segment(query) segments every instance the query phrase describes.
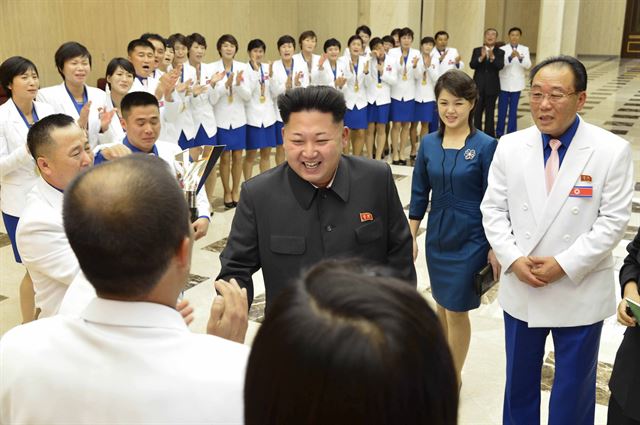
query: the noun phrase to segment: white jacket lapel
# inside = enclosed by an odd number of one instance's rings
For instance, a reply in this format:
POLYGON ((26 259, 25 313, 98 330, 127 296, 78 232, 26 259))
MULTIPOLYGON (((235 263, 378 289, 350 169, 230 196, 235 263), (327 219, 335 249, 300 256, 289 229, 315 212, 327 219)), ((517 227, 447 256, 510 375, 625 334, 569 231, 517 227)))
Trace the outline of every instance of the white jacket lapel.
POLYGON ((530 203, 536 223, 540 223, 544 212, 544 207, 546 200, 546 194, 544 170, 543 151, 540 133, 536 131, 533 137, 528 140, 525 146, 529 147, 525 164, 526 176, 525 180, 527 192, 530 203))

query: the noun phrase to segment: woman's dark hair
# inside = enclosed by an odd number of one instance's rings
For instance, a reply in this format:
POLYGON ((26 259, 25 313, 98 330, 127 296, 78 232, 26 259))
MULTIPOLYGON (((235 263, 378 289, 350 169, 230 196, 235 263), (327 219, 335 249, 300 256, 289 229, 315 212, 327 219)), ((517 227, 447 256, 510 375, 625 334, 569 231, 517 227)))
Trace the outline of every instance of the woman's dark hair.
POLYGON ((454 425, 457 419, 458 391, 453 362, 438 319, 423 297, 407 283, 375 272, 369 273, 349 264, 330 261, 315 266, 298 282, 276 300, 256 336, 248 363, 245 384, 245 420, 247 425, 271 423, 294 424, 413 424, 454 425))
POLYGON ((294 38, 292 36, 288 35, 282 35, 277 41, 277 45, 278 51, 282 45, 287 44, 292 44, 292 45, 295 50, 296 46, 296 42, 294 38))
POLYGON ((389 35, 392 37, 395 35, 398 35, 398 37, 401 31, 401 28, 394 28, 390 33, 389 35))
POLYGON ((435 41, 433 37, 427 36, 423 38, 422 39, 420 44, 422 45, 431 43, 431 44, 435 45, 435 41))
POLYGON ((64 75, 62 71, 64 66, 64 63, 74 58, 79 57, 86 57, 89 62, 90 67, 92 63, 92 58, 87 48, 81 44, 77 42, 71 41, 63 44, 58 48, 54 56, 56 67, 59 73, 64 79, 64 75))
POLYGON ((12 93, 9 87, 12 83, 14 78, 25 73, 30 70, 34 70, 37 75, 38 72, 35 64, 30 60, 20 56, 14 56, 5 60, 0 66, 0 84, 6 93, 11 97, 12 93))
POLYGON ((224 34, 217 40, 216 47, 219 54, 221 54, 221 50, 222 46, 225 42, 227 42, 235 46, 235 53, 237 53, 239 48, 239 45, 237 40, 233 35, 229 34, 224 34))
MULTIPOLYGON (((371 50, 374 50, 377 45, 379 44, 383 44, 383 39, 382 39, 378 37, 373 37, 369 42, 369 46, 371 50)), ((391 37, 389 36, 385 36, 385 38, 387 37, 391 37)), ((393 43, 393 38, 392 40, 392 45, 393 43)))
POLYGON ((189 42, 188 38, 184 35, 180 33, 176 33, 169 36, 168 41, 172 46, 175 46, 176 41, 177 42, 185 46, 186 47, 188 47, 189 42))
POLYGON ((247 48, 247 52, 251 52, 253 49, 262 48, 265 53, 266 51, 266 44, 260 39, 254 39, 249 41, 247 48))
POLYGON ((324 113, 331 113, 333 118, 333 123, 342 123, 346 110, 346 104, 343 94, 338 90, 334 88, 326 86, 310 86, 306 88, 300 87, 288 90, 284 93, 278 96, 277 102, 284 124, 287 124, 292 113, 303 111, 318 111, 324 113))
MULTIPOLYGON (((437 106, 437 101, 442 91, 446 90, 457 98, 462 98, 474 104, 469 114, 468 121, 469 128, 472 134, 476 132, 473 123, 473 116, 477 103, 478 93, 476 85, 472 78, 468 76, 465 72, 455 69, 451 69, 443 74, 437 81, 434 90, 436 98, 436 108, 437 106)), ((441 118, 439 118, 439 127, 438 131, 442 136, 444 133, 445 125, 441 118)))
POLYGON ((331 39, 326 40, 323 46, 323 50, 326 54, 328 48, 334 46, 338 47, 339 50, 341 50, 341 44, 338 40, 334 38, 329 38, 331 39))
MULTIPOLYGON (((114 58, 108 63, 105 76, 108 77, 113 75, 119 67, 123 69, 134 76, 136 75, 134 67, 130 61, 121 57, 117 57, 119 58, 114 58)), ((107 82, 107 85, 110 86, 110 83, 107 82)))
POLYGON ((355 41, 359 40, 364 49, 364 44, 362 38, 358 35, 353 35, 349 37, 347 46, 350 46, 353 41, 355 41))
POLYGON ((577 92, 587 91, 587 71, 584 65, 579 60, 574 57, 566 55, 560 55, 547 58, 532 68, 530 72, 530 84, 531 84, 536 74, 543 68, 547 66, 563 67, 569 67, 574 77, 574 91, 577 92))
POLYGON ((202 46, 206 49, 207 47, 207 43, 205 37, 198 33, 193 32, 195 33, 193 33, 187 37, 187 47, 189 50, 194 42, 195 42, 202 46))
POLYGON ((306 30, 301 33, 298 40, 301 47, 302 43, 302 41, 308 38, 315 38, 317 41, 317 36, 313 30, 306 30))
POLYGON ((409 27, 405 27, 401 29, 399 33, 399 37, 401 38, 405 36, 410 36, 413 40, 414 36, 414 32, 409 27))
POLYGON ((387 35, 383 37, 382 37, 381 41, 382 43, 386 42, 391 44, 394 45, 395 41, 391 35, 387 35))
POLYGON ((355 33, 357 35, 359 35, 360 32, 364 32, 366 34, 370 37, 371 37, 372 33, 370 28, 366 25, 362 25, 358 27, 357 26, 355 33))

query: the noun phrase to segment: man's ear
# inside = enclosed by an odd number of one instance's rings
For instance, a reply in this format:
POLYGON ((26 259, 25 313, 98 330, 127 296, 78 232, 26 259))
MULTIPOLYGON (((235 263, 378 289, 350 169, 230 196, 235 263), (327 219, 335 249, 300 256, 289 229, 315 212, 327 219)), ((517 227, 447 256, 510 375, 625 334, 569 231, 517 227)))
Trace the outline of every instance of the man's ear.
POLYGON ((186 268, 190 268, 191 260, 192 238, 188 236, 183 239, 178 248, 175 256, 176 264, 182 269, 186 268))
POLYGON ((39 157, 37 158, 36 163, 39 170, 42 175, 47 176, 51 176, 52 172, 49 162, 45 157, 39 157))
POLYGON ((350 130, 349 128, 345 126, 342 131, 342 145, 343 149, 347 148, 350 140, 350 130))
POLYGON ((122 127, 125 132, 127 131, 127 125, 125 119, 121 117, 120 119, 120 123, 122 127))

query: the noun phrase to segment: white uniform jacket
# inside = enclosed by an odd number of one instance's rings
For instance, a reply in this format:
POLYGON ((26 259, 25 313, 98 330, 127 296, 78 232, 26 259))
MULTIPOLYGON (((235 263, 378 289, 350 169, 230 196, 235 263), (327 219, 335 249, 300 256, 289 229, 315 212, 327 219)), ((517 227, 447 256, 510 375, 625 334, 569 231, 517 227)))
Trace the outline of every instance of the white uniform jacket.
POLYGON ((246 108, 247 124, 256 127, 268 127, 274 124, 276 120, 276 115, 272 93, 272 82, 269 73, 269 64, 260 64, 260 68, 253 69, 249 62, 246 66, 245 77, 251 96, 250 100, 245 104, 246 108), (264 96, 263 101, 259 100, 264 96))
POLYGON ((190 332, 180 314, 173 308, 156 303, 119 301, 95 298, 78 317, 60 315, 13 328, 3 336, 0 345, 0 422, 6 424, 162 424, 242 424, 244 377, 249 350, 247 346, 212 336, 190 332))
POLYGON ((575 135, 565 155, 552 190, 547 197, 545 181, 542 136, 535 126, 504 136, 498 145, 488 176, 488 187, 481 205, 484 229, 488 240, 502 266, 499 300, 504 310, 517 319, 528 322, 530 327, 569 327, 593 324, 615 313, 615 286, 612 252, 624 234, 629 217, 634 184, 632 156, 629 144, 621 138, 607 131, 587 123, 581 119, 575 135), (534 288, 520 281, 509 268, 518 257, 529 256, 554 256, 567 275, 559 280, 541 288, 534 288))
POLYGON ((396 61, 397 57, 391 56, 387 54, 384 59, 383 71, 381 75, 378 73, 377 64, 377 59, 373 57, 370 61, 369 70, 369 82, 367 85, 367 91, 368 103, 375 104, 379 106, 389 104, 391 101, 391 87, 396 84, 398 74, 396 61))
POLYGON ((424 59, 421 55, 414 73, 416 88, 415 101, 418 102, 423 103, 435 101, 435 95, 434 90, 436 81, 439 77, 436 64, 432 61, 429 66, 425 66, 424 59))
POLYGON ((50 317, 57 313, 63 298, 68 287, 80 270, 77 260, 70 246, 64 231, 62 213, 63 193, 39 177, 34 187, 27 197, 27 202, 16 231, 16 241, 24 264, 32 279, 35 291, 35 305, 41 309, 40 318, 50 317))
MULTIPOLYGON (((278 108, 277 107, 277 96, 278 96, 286 91, 287 71, 284 66, 282 60, 278 60, 273 63, 273 74, 271 84, 272 90, 272 94, 275 100, 274 102, 276 114, 276 120, 282 122, 282 118, 278 108)), ((293 59, 292 82, 292 87, 295 88, 295 76, 299 71, 305 74, 308 73, 306 63, 302 60, 298 59, 298 60, 293 59)), ((296 54, 292 57, 295 58, 296 54)))
MULTIPOLYGON (((35 162, 26 147, 28 128, 13 101, 10 99, 0 106, 0 209, 5 213, 19 218, 26 203, 26 197, 38 179, 35 162)), ((34 107, 39 120, 54 113, 53 107, 48 104, 40 102, 34 102, 34 107)))
POLYGON ((440 61, 441 52, 436 48, 431 51, 432 63, 436 65, 436 68, 438 72, 438 76, 440 76, 450 69, 456 69, 463 70, 464 64, 462 60, 459 63, 457 67, 455 61, 455 60, 459 53, 455 48, 448 47, 445 49, 447 53, 442 61, 440 61))
POLYGON ((199 84, 209 86, 205 92, 198 96, 192 96, 190 102, 191 110, 196 131, 202 126, 209 137, 213 137, 217 132, 217 124, 213 110, 213 106, 218 99, 214 89, 210 84, 214 71, 212 64, 201 63, 199 84))
MULTIPOLYGON (((55 113, 60 113, 68 115, 77 120, 79 118, 79 114, 67 90, 64 82, 58 85, 45 88, 39 90, 37 97, 39 101, 47 103, 53 107, 55 113)), ((93 149, 99 142, 100 127, 99 108, 106 108, 107 100, 105 92, 98 88, 85 85, 87 96, 87 101, 91 102, 88 120, 88 130, 89 142, 93 149)))
POLYGON ((522 91, 525 87, 525 80, 526 72, 531 66, 530 54, 527 46, 519 45, 514 49, 509 43, 500 48, 505 52, 504 61, 504 66, 499 72, 500 87, 501 91, 514 92, 522 91), (515 50, 522 56, 521 60, 515 58, 511 58, 511 54, 515 50))
MULTIPOLYGON (((251 97, 247 82, 247 71, 244 63, 234 60, 232 67, 234 81, 230 90, 225 87, 228 77, 226 76, 215 85, 214 90, 209 90, 209 94, 211 101, 214 106, 214 114, 219 128, 230 129, 235 129, 247 124, 245 109, 245 104, 251 97), (239 71, 243 71, 243 82, 236 86, 236 79, 239 71)), ((223 61, 219 60, 211 64, 212 70, 215 73, 225 71, 223 61)))
MULTIPOLYGON (((346 75, 347 81, 342 90, 344 94, 346 103, 348 109, 352 110, 356 107, 361 110, 366 107, 368 102, 367 95, 367 86, 370 81, 369 75, 364 73, 367 63, 369 62, 368 57, 362 56, 358 56, 357 70, 352 64, 351 57, 341 58, 338 62, 343 61, 346 65, 346 75)), ((368 72, 371 72, 369 68, 368 72)))
POLYGON ((391 98, 397 100, 405 101, 414 100, 415 96, 415 75, 417 71, 417 67, 413 69, 413 61, 416 57, 420 60, 421 55, 418 50, 411 48, 409 50, 406 61, 405 61, 400 48, 395 48, 390 50, 387 56, 393 57, 396 62, 396 67, 397 79, 395 84, 391 86, 391 98))
MULTIPOLYGON (((304 58, 301 53, 293 54, 293 60, 301 65, 298 69, 304 73, 300 79, 302 88, 307 86, 316 84, 315 79, 316 81, 318 70, 318 64, 321 56, 312 53, 311 66, 309 69, 309 65, 304 58)), ((293 77, 294 79, 296 74, 295 73, 293 77)))
MULTIPOLYGON (((99 144, 105 144, 121 142, 126 135, 121 123, 119 113, 115 113, 112 118, 107 131, 99 135, 99 144)), ((108 86, 107 85, 106 96, 106 111, 110 111, 114 109, 114 106, 111 98, 110 93, 108 86)))

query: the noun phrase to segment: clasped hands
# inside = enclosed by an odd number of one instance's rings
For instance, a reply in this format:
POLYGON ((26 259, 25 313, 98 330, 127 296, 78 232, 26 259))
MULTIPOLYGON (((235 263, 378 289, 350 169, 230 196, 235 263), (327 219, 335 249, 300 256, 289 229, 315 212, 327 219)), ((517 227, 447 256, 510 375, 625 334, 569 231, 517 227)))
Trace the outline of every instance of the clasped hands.
POLYGON ((565 272, 554 257, 522 256, 517 259, 511 266, 511 270, 515 273, 519 280, 535 288, 543 287, 558 280, 564 276, 565 272))

